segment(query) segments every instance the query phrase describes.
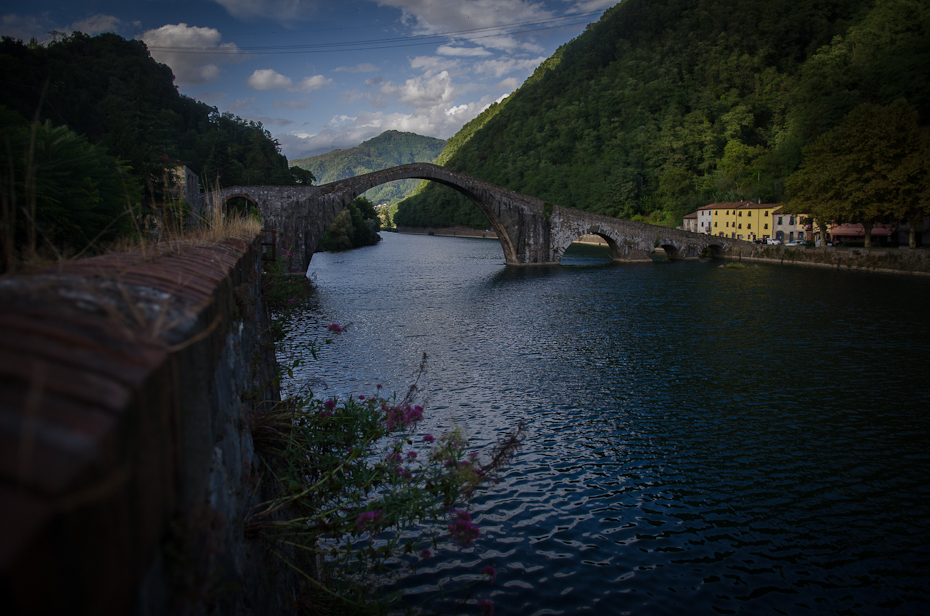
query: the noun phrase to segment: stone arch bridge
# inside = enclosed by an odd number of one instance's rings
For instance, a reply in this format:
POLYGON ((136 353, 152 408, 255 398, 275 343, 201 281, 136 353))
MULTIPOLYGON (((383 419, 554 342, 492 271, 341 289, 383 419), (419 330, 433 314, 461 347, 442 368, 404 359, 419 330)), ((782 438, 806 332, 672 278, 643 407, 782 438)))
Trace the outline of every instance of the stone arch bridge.
POLYGON ((430 163, 411 163, 318 186, 266 186, 230 187, 207 195, 207 203, 223 203, 235 197, 242 197, 254 203, 261 213, 265 227, 278 230, 278 244, 294 253, 296 266, 305 271, 325 231, 349 202, 369 189, 390 181, 413 178, 438 182, 459 191, 476 204, 485 215, 500 241, 508 265, 545 265, 558 264, 569 245, 582 235, 596 235, 606 240, 615 261, 647 260, 656 246, 662 246, 671 259, 696 258, 707 250, 718 256, 727 253, 738 240, 672 229, 595 214, 550 203, 430 163))

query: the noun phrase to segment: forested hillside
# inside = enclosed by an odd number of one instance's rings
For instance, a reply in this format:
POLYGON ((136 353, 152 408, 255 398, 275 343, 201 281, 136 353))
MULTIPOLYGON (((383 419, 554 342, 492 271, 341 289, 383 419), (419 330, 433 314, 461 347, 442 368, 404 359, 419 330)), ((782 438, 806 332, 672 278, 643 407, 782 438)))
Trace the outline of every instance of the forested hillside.
POLYGON ((130 205, 137 215, 164 202, 166 171, 184 163, 209 185, 264 184, 290 185, 312 183, 312 175, 301 169, 289 169, 277 143, 260 123, 246 121, 178 93, 171 69, 152 60, 144 43, 107 33, 92 37, 77 32, 44 46, 3 37, 0 41, 0 64, 3 68, 0 91, 0 127, 4 140, 0 156, 0 191, 5 201, 2 224, 4 244, 3 259, 8 265, 28 238, 37 235, 58 250, 81 251, 88 241, 110 239, 136 227, 124 215, 130 205), (35 202, 33 214, 22 210, 22 204, 35 202), (32 178, 33 184, 24 184, 24 178, 32 178))
MULTIPOLYGON (((846 114, 863 103, 887 105, 903 97, 918 113, 922 126, 930 122, 930 2, 918 0, 624 0, 574 40, 560 48, 518 91, 487 111, 450 140, 439 160, 446 166, 555 203, 614 216, 671 223, 708 202, 748 199, 776 202, 784 200, 785 179, 801 165, 802 148, 841 122, 846 114)), ((429 182, 401 204, 394 222, 410 226, 487 225, 477 208, 450 189, 429 182)))
MULTIPOLYGON (((441 152, 446 142, 442 140, 410 133, 390 130, 353 148, 335 150, 321 155, 291 161, 293 165, 309 170, 317 179, 319 185, 412 162, 433 162, 441 152)), ((385 203, 392 204, 410 195, 421 182, 420 180, 403 180, 382 185, 366 192, 365 197, 375 203, 385 203)))

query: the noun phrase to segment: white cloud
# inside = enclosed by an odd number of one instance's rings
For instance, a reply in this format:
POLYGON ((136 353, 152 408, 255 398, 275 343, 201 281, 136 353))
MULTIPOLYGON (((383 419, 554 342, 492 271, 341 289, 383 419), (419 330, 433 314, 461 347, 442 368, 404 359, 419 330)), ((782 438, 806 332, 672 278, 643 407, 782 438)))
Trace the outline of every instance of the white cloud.
POLYGON ((79 31, 89 35, 95 35, 104 32, 116 32, 118 28, 122 23, 120 19, 111 15, 97 14, 90 17, 74 22, 70 27, 72 30, 79 31))
POLYGON ((395 97, 398 102, 418 107, 434 107, 438 105, 447 105, 455 98, 456 89, 448 72, 442 71, 433 78, 418 78, 408 79, 403 85, 394 86, 390 81, 381 87, 381 91, 384 95, 395 97))
POLYGON ((493 86, 499 90, 506 90, 507 92, 511 92, 515 90, 520 86, 522 82, 518 79, 514 77, 510 77, 502 80, 493 86))
POLYGON ((258 117, 249 118, 259 122, 260 122, 265 126, 279 126, 283 127, 296 123, 295 121, 283 118, 274 118, 266 116, 258 116, 258 117))
POLYGON ((308 93, 312 91, 321 89, 329 86, 333 83, 332 80, 321 75, 315 75, 304 79, 296 86, 295 90, 308 93))
POLYGON ((510 51, 520 50, 536 52, 542 51, 541 47, 525 40, 519 40, 504 31, 492 37, 486 29, 553 18, 553 13, 545 9, 542 3, 529 0, 459 0, 455 2, 436 2, 432 0, 375 0, 379 5, 393 7, 402 10, 402 19, 407 23, 415 26, 416 34, 432 34, 448 32, 474 32, 461 34, 457 37, 487 47, 510 51))
POLYGON ((568 10, 567 13, 577 13, 592 12, 600 9, 609 7, 619 3, 618 0, 576 0, 575 6, 568 10))
POLYGON ((423 69, 424 73, 424 77, 430 77, 445 70, 451 74, 459 74, 463 72, 462 67, 462 61, 458 59, 451 59, 434 56, 418 56, 410 60, 411 67, 417 69, 423 69))
POLYGON ((6 14, 0 17, 0 35, 7 36, 27 42, 34 38, 41 44, 45 44, 62 35, 68 35, 75 31, 80 31, 92 36, 106 31, 115 31, 121 26, 125 25, 120 19, 114 16, 99 14, 79 20, 69 25, 52 22, 49 10, 38 14, 30 15, 23 15, 12 13, 6 14))
POLYGON ((454 47, 443 45, 436 50, 438 54, 446 56, 469 57, 476 57, 492 55, 492 53, 481 47, 461 48, 463 47, 454 47))
POLYGON ((406 95, 417 102, 432 102, 415 108, 411 113, 386 113, 379 111, 334 116, 322 130, 313 134, 300 131, 274 135, 282 145, 282 152, 289 157, 294 157, 306 152, 311 151, 353 147, 388 130, 398 130, 447 139, 453 135, 466 123, 474 118, 494 102, 502 101, 506 94, 495 99, 488 95, 476 101, 456 104, 442 94, 428 95, 430 88, 421 83, 408 88, 406 84, 398 87, 406 95))
POLYGON ((248 57, 233 43, 220 43, 221 35, 218 30, 212 28, 188 26, 185 22, 174 25, 166 25, 156 29, 146 31, 139 37, 146 43, 154 60, 167 64, 172 69, 179 85, 191 85, 207 83, 216 80, 221 74, 220 65, 240 62, 248 57), (196 53, 198 49, 207 53, 196 53))
POLYGON ((272 69, 256 69, 247 81, 247 85, 256 90, 262 90, 283 89, 290 88, 293 82, 290 78, 278 73, 272 69))
POLYGON ((282 23, 310 18, 320 4, 319 0, 213 0, 222 6, 233 16, 241 19, 262 18, 269 18, 282 23))
POLYGON ((473 71, 478 74, 483 74, 498 78, 511 73, 517 73, 524 76, 529 76, 536 67, 546 60, 545 56, 536 58, 520 60, 516 59, 494 60, 490 60, 478 62, 473 65, 473 71))
POLYGON ((28 42, 33 37, 42 42, 49 38, 46 32, 53 28, 48 17, 48 13, 43 13, 40 15, 20 15, 11 13, 4 15, 0 19, 0 35, 8 36, 28 42))
MULTIPOLYGON (((256 90, 286 90, 292 92, 298 92, 307 93, 327 87, 333 83, 331 79, 318 75, 307 77, 295 85, 291 78, 281 74, 272 69, 258 69, 247 79, 247 85, 256 90)), ((283 106, 278 108, 300 108, 283 106)))
POLYGON ((377 67, 370 63, 361 63, 353 67, 345 66, 341 66, 334 69, 335 72, 348 72, 352 73, 369 72, 373 72, 377 71, 377 67))

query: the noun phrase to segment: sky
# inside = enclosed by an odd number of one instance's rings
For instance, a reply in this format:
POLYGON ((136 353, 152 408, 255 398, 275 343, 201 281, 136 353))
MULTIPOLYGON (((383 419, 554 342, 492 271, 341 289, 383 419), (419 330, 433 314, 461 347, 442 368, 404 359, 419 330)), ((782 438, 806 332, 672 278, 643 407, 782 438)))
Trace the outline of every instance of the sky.
POLYGON ((390 129, 447 139, 491 104, 508 96, 557 48, 578 35, 618 0, 40 0, 22 1, 0 0, 0 33, 27 41, 34 37, 42 44, 76 30, 92 35, 107 31, 145 42, 154 58, 172 68, 180 92, 244 119, 258 121, 278 140, 287 159, 355 146, 390 129))

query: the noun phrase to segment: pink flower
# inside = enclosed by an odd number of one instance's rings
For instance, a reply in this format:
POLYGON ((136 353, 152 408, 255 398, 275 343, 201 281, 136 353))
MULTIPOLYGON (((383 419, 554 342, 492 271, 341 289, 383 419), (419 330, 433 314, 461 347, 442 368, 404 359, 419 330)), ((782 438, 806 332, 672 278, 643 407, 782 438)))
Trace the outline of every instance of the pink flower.
POLYGON ((334 400, 330 399, 326 401, 325 401, 323 405, 326 409, 331 410, 335 409, 336 403, 334 400))
POLYGON ((430 558, 431 554, 431 553, 429 549, 425 549, 420 552, 420 557, 424 559, 430 558))
POLYGON ((481 600, 477 602, 478 608, 479 606, 481 616, 494 616, 495 610, 495 606, 493 602, 489 600, 481 600))
POLYGON ((450 534, 460 547, 469 547, 480 534, 478 527, 473 523, 470 515, 467 511, 461 510, 454 511, 454 519, 447 527, 450 534))
POLYGON ((409 460, 415 460, 417 457, 417 452, 415 451, 409 451, 406 455, 409 460))
POLYGON ((431 434, 425 434, 422 438, 423 441, 427 443, 433 443, 435 439, 434 438, 431 434))
POLYGON ((327 328, 327 330, 336 334, 340 334, 343 332, 343 328, 339 325, 336 323, 331 323, 327 328))
POLYGON ((360 400, 365 400, 365 396, 363 395, 359 395, 358 398, 360 400))
POLYGON ((382 512, 379 508, 378 510, 362 513, 357 520, 356 526, 359 533, 369 530, 376 525, 376 523, 382 516, 382 512))
POLYGON ((385 424, 387 429, 392 431, 406 428, 415 423, 422 420, 423 416, 422 407, 399 404, 391 407, 383 405, 381 409, 385 411, 385 424))
POLYGON ((492 585, 496 578, 496 570, 492 565, 487 565, 480 570, 480 573, 488 576, 489 581, 492 585))

